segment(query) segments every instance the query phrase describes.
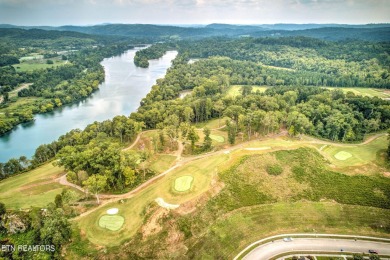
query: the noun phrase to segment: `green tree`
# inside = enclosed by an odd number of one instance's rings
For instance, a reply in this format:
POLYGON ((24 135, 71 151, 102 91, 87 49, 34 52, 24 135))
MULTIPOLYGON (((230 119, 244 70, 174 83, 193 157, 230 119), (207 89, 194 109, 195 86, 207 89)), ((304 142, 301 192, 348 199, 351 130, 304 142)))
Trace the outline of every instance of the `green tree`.
POLYGON ((87 180, 83 182, 83 184, 88 190, 89 191, 95 194, 97 201, 98 204, 100 204, 98 193, 99 193, 105 189, 107 185, 107 176, 99 175, 95 175, 97 174, 90 176, 87 180))
POLYGON ((0 202, 0 220, 1 218, 6 212, 6 207, 4 203, 0 202))
POLYGON ((220 121, 222 113, 225 108, 225 106, 222 100, 218 100, 218 101, 214 103, 213 108, 214 110, 218 112, 218 119, 219 117, 218 123, 218 127, 220 127, 220 121))
POLYGON ((235 144, 236 135, 236 131, 237 127, 236 128, 235 123, 231 122, 228 120, 226 120, 226 122, 228 133, 228 140, 231 145, 235 144))
POLYGON ((71 237, 71 226, 66 217, 63 210, 59 208, 55 208, 54 205, 48 207, 46 214, 43 215, 43 224, 40 230, 40 237, 43 244, 50 245, 54 245, 56 249, 57 254, 59 254, 61 246, 68 242, 71 237))
POLYGON ((192 152, 194 150, 195 144, 199 139, 199 137, 197 133, 196 132, 194 127, 191 127, 188 132, 187 137, 189 141, 190 139, 191 145, 192 152))
POLYGON ((361 254, 354 254, 353 256, 353 260, 364 260, 364 256, 361 254))
POLYGON ((245 85, 247 86, 242 86, 241 89, 242 96, 246 96, 250 94, 251 94, 251 93, 253 89, 253 87, 249 85, 245 85))
POLYGON ((208 150, 211 148, 212 144, 212 139, 210 138, 210 134, 211 132, 209 128, 205 127, 203 131, 205 137, 204 138, 203 149, 207 151, 208 150))
POLYGON ((380 260, 380 257, 378 255, 374 254, 370 254, 369 259, 370 260, 380 260))
POLYGON ((57 194, 55 198, 55 204, 57 208, 62 208, 63 206, 63 201, 62 196, 61 194, 57 194))

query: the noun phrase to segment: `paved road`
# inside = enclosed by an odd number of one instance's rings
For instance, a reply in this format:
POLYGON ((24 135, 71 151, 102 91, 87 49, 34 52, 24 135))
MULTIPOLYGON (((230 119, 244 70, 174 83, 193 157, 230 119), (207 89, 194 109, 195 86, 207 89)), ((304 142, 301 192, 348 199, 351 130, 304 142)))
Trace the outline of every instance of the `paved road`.
POLYGON ((368 253, 368 249, 375 249, 380 254, 390 255, 390 243, 359 240, 358 241, 343 239, 321 238, 293 238, 293 241, 289 242, 285 242, 282 240, 277 240, 261 245, 257 247, 243 258, 247 260, 260 260, 269 259, 283 253, 297 251, 316 251, 337 252, 341 252, 341 248, 345 252, 368 253))

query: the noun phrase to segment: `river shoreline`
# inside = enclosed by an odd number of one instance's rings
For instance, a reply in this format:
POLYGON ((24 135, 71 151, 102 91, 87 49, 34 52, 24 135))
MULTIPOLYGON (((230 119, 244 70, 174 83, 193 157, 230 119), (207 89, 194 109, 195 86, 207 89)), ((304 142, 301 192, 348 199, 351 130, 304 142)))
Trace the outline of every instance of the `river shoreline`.
POLYGON ((136 67, 133 62, 134 55, 141 47, 131 49, 120 55, 104 59, 101 63, 105 71, 105 81, 99 85, 99 89, 95 91, 88 97, 80 101, 62 106, 51 112, 40 114, 36 114, 33 121, 27 122, 19 125, 12 131, 0 137, 0 162, 8 161, 11 158, 18 158, 23 155, 29 158, 34 154, 35 150, 39 145, 50 143, 55 140, 60 136, 73 129, 84 129, 87 125, 96 121, 102 121, 113 118, 118 115, 129 115, 137 110, 141 101, 150 91, 157 79, 165 76, 167 69, 171 66, 171 62, 177 55, 177 51, 169 51, 160 59, 150 61, 151 66, 146 69, 136 67))

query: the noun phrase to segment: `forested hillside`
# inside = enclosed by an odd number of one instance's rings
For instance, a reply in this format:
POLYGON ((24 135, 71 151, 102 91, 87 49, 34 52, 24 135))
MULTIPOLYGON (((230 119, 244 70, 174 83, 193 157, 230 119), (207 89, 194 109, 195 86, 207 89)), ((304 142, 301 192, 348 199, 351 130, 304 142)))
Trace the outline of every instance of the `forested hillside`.
POLYGON ((248 78, 250 74, 257 74, 257 80, 251 77, 252 81, 245 82, 245 84, 270 85, 300 85, 352 87, 367 87, 390 88, 390 68, 389 42, 379 43, 370 43, 358 41, 344 42, 333 42, 304 37, 282 37, 280 38, 249 38, 232 40, 224 38, 215 38, 206 40, 181 42, 179 44, 180 51, 192 58, 205 58, 215 56, 221 56, 228 57, 234 60, 253 63, 246 63, 247 73, 242 74, 248 78), (256 66, 261 67, 262 71, 254 69, 256 66))
POLYGON ((177 39, 195 39, 219 36, 228 37, 237 37, 250 36, 257 37, 304 36, 335 41, 342 40, 362 40, 375 42, 390 41, 390 24, 384 24, 351 25, 343 24, 271 24, 249 25, 216 24, 191 26, 156 25, 148 24, 109 24, 89 26, 62 26, 58 27, 44 26, 18 26, 2 24, 0 28, 14 28, 70 31, 95 35, 100 35, 121 36, 155 41, 177 39))
MULTIPOLYGON (((291 38, 276 39, 252 39, 230 40, 215 39, 197 42, 182 42, 177 44, 180 52, 164 79, 160 79, 150 92, 142 101, 139 110, 128 117, 121 116, 107 121, 90 125, 84 131, 76 130, 61 137, 58 141, 40 146, 36 151, 31 165, 38 165, 58 155, 70 171, 81 170, 88 172, 95 163, 82 160, 84 151, 94 150, 107 152, 111 149, 100 147, 105 143, 119 143, 113 150, 119 152, 120 146, 125 140, 132 140, 141 129, 160 129, 172 144, 180 136, 188 140, 196 139, 191 124, 225 116, 231 119, 226 122, 230 144, 234 144, 237 136, 249 140, 254 137, 277 132, 285 128, 291 136, 306 134, 335 141, 347 142, 360 141, 366 134, 390 128, 390 105, 388 100, 358 96, 351 92, 346 94, 341 91, 332 91, 319 87, 325 85, 344 86, 342 79, 349 79, 353 76, 375 73, 374 77, 361 77, 362 83, 372 86, 388 87, 388 78, 384 66, 388 61, 385 51, 386 45, 367 46, 362 43, 355 43, 355 47, 341 54, 340 49, 343 45, 313 39, 291 38), (307 68, 304 59, 321 60, 329 66, 307 68), (231 85, 241 85, 241 95, 235 96, 227 95, 231 85), (270 88, 263 93, 252 91, 252 85, 266 85, 270 88), (182 90, 192 90, 191 94, 182 99, 177 99, 182 90), (372 68, 361 65, 366 63, 365 57, 376 61, 372 68), (278 50, 283 50, 289 59, 276 56, 278 50), (355 64, 357 70, 348 72, 349 63, 355 64), (190 57, 202 57, 199 61, 188 63, 190 57), (214 57, 223 54, 230 57, 214 57), (312 55, 302 56, 304 52, 312 55), (266 61, 271 65, 264 65, 266 61), (333 72, 326 71, 332 68, 333 72), (351 53, 360 54, 355 56, 351 53)), ((3 175, 7 176, 24 167, 10 167, 3 167, 3 175)), ((100 168, 113 168, 110 154, 103 163, 100 168)), ((125 179, 124 168, 113 167, 120 170, 117 174, 124 175, 118 179, 125 179)), ((113 181, 110 189, 116 189, 121 186, 113 181)), ((155 145, 164 145, 163 138, 155 145)), ((37 93, 41 93, 39 88, 31 88, 37 93)), ((99 156, 92 156, 90 160, 96 160, 99 156)), ((118 157, 116 162, 120 165, 122 160, 118 157)))
MULTIPOLYGON (((178 54, 164 77, 158 79, 135 112, 100 122, 93 122, 84 129, 74 129, 50 143, 39 145, 31 159, 21 156, 0 164, 1 193, 0 214, 0 239, 14 245, 47 243, 58 248, 55 252, 41 252, 38 256, 46 259, 113 258, 149 258, 153 259, 196 258, 230 259, 235 252, 259 234, 264 237, 275 234, 275 222, 281 229, 277 232, 345 232, 367 235, 388 234, 389 226, 387 219, 390 204, 388 164, 385 160, 387 141, 384 132, 390 128, 390 41, 378 41, 388 37, 388 25, 353 27, 319 28, 315 25, 306 25, 308 30, 296 31, 293 25, 281 25, 267 28, 215 24, 202 28, 142 25, 107 25, 79 27, 61 27, 75 32, 11 29, 0 29, 0 136, 21 122, 32 121, 35 113, 44 113, 88 97, 104 80, 104 71, 100 63, 103 58, 118 55, 140 42, 153 44, 135 53, 134 62, 138 67, 148 68, 150 59, 159 59, 167 50, 177 50, 178 54), (7 223, 16 219, 22 228, 16 232, 7 223), (18 210, 31 205, 41 208, 28 211, 18 210), (368 96, 358 95, 356 89, 364 88, 368 96), (67 218, 74 218, 71 226, 67 218), (253 236, 246 236, 255 229, 253 236)), ((0 252, 0 257, 31 259, 34 252, 0 252)))
POLYGON ((33 120, 33 115, 37 113, 43 113, 51 111, 56 108, 85 98, 93 92, 104 79, 104 72, 100 63, 104 58, 119 54, 132 47, 128 41, 124 42, 115 37, 111 38, 99 36, 92 36, 80 33, 38 30, 0 29, 0 36, 0 60, 1 64, 0 71, 0 94, 2 98, 0 102, 0 135, 4 134, 20 123, 33 120), (20 69, 27 64, 29 69, 20 69))

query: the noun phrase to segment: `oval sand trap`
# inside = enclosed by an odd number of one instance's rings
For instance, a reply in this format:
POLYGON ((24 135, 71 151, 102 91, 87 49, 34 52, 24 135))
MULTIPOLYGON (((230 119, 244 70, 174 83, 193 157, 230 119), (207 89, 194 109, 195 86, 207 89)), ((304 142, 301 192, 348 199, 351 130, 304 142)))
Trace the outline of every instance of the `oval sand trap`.
POLYGON ((170 204, 165 202, 164 199, 159 197, 160 198, 156 198, 155 200, 158 205, 164 208, 169 209, 175 209, 179 207, 181 205, 174 204, 170 204))
POLYGON ((338 160, 346 160, 350 158, 351 156, 352 158, 352 154, 349 153, 344 151, 341 151, 334 155, 334 157, 338 160))
POLYGON ((119 215, 103 215, 99 220, 99 225, 100 227, 105 228, 112 231, 116 231, 120 229, 123 226, 124 222, 124 217, 123 217, 119 215))
POLYGON ((183 192, 190 190, 194 178, 191 176, 190 175, 186 175, 175 179, 174 186, 174 188, 176 191, 183 192))
POLYGON ((114 215, 118 213, 119 209, 117 208, 113 208, 109 209, 105 212, 110 215, 114 215))

